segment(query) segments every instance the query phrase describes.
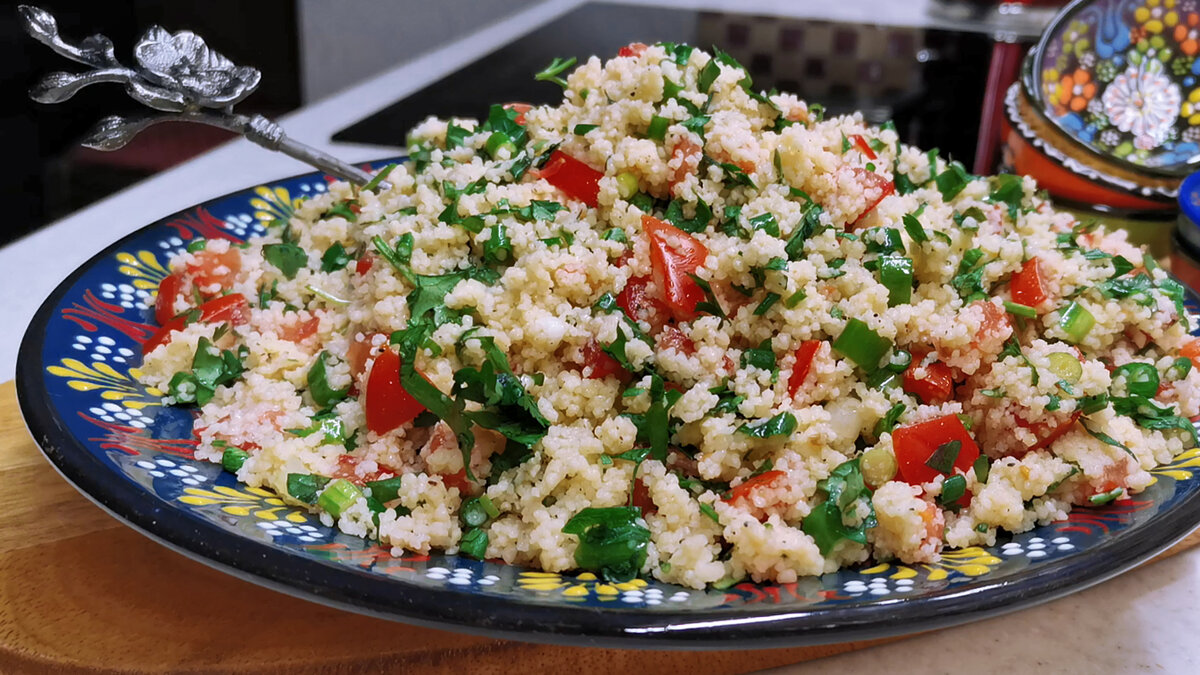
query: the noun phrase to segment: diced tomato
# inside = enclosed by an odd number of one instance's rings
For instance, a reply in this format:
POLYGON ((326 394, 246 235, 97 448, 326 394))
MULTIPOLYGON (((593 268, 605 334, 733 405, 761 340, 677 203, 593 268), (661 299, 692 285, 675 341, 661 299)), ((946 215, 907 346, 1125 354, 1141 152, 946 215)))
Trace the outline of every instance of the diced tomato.
POLYGON ((877 159, 877 155, 863 136, 855 133, 851 138, 855 145, 868 159, 873 160, 877 159))
POLYGON ((984 300, 976 300, 971 306, 979 305, 984 315, 971 340, 971 349, 990 356, 998 355, 1003 348, 1003 344, 1012 333, 1012 322, 1008 313, 1000 306, 992 302, 984 300))
POLYGON ((154 308, 156 321, 160 326, 165 324, 177 314, 174 308, 175 303, 183 289, 183 280, 180 271, 169 275, 160 282, 154 308))
POLYGON ((1038 440, 1031 446, 1027 448, 1026 452, 1049 447, 1055 441, 1070 431, 1081 415, 1082 411, 1074 411, 1067 419, 1063 420, 1030 424, 1017 417, 1017 424, 1022 427, 1028 429, 1034 433, 1038 440))
POLYGON ((365 255, 358 259, 355 265, 355 270, 357 274, 362 275, 366 274, 372 269, 374 261, 374 256, 370 255, 365 255))
POLYGON ((661 349, 665 349, 672 348, 686 356, 693 355, 696 350, 694 342, 678 328, 674 326, 666 326, 655 338, 657 346, 661 349))
POLYGON ((658 510, 650 495, 647 487, 641 477, 634 481, 632 499, 633 506, 640 508, 643 515, 654 513, 658 510))
POLYGON ((503 105, 502 107, 507 110, 514 110, 518 113, 514 120, 518 125, 523 125, 525 121, 525 113, 532 109, 532 105, 527 103, 515 102, 511 102, 503 105))
POLYGON ((478 486, 467 478, 466 473, 466 469, 464 468, 453 474, 440 474, 446 488, 457 488, 462 496, 473 495, 480 490, 478 486))
POLYGON ((385 465, 377 463, 377 469, 360 476, 356 470, 362 459, 349 454, 339 455, 337 465, 330 477, 334 479, 343 478, 357 485, 361 486, 368 482, 378 481, 387 476, 399 475, 399 471, 385 465))
POLYGON ((806 379, 815 356, 821 345, 821 340, 805 340, 795 352, 795 361, 788 382, 789 395, 794 397, 806 379))
POLYGON ((783 479, 786 475, 783 471, 777 470, 770 470, 749 479, 730 490, 728 494, 723 498, 725 502, 734 503, 743 499, 748 499, 754 491, 760 487, 767 486, 773 487, 777 480, 783 479))
POLYGON ((696 171, 702 156, 702 147, 687 138, 682 138, 673 149, 670 163, 674 166, 670 170, 668 184, 669 190, 673 193, 674 187, 696 171))
POLYGON ((903 380, 903 387, 904 391, 918 396, 923 403, 931 405, 943 403, 952 397, 954 385, 954 374, 951 368, 944 363, 936 361, 923 367, 925 374, 923 378, 918 379, 915 374, 917 367, 917 358, 914 354, 914 362, 905 372, 903 380))
POLYGON ((894 183, 881 175, 861 168, 854 168, 853 171, 857 180, 865 191, 872 190, 879 190, 878 196, 868 202, 862 213, 851 224, 856 224, 876 208, 882 200, 893 193, 895 189, 894 183))
POLYGON ((636 42, 620 48, 617 55, 620 57, 634 57, 641 56, 647 48, 647 44, 636 42))
POLYGON ((318 317, 314 316, 304 321, 294 319, 279 328, 279 338, 295 343, 299 343, 316 334, 320 321, 318 317))
POLYGON ((590 368, 588 379, 602 379, 612 375, 625 376, 629 374, 614 357, 603 351, 602 347, 593 339, 588 342, 582 350, 585 368, 590 368))
POLYGON ((224 252, 219 253, 205 249, 192 254, 195 259, 186 266, 186 276, 195 287, 206 293, 211 293, 208 289, 215 285, 219 285, 221 289, 227 289, 232 286, 241 267, 241 256, 238 248, 231 247, 224 252))
POLYGON ((1010 291, 1013 302, 1031 307, 1036 307, 1045 301, 1047 297, 1040 272, 1039 261, 1037 257, 1033 257, 1024 264, 1021 270, 1012 276, 1010 282, 1010 291))
POLYGON ((371 368, 366 389, 366 422, 369 430, 380 435, 413 421, 425 408, 402 387, 400 380, 400 372, 401 361, 399 355, 391 349, 386 349, 377 356, 371 368))
MULTIPOLYGON (((249 306, 243 295, 237 293, 215 298, 202 304, 195 310, 200 313, 195 322, 206 323, 221 323, 228 322, 235 325, 244 324, 248 319, 249 306)), ((142 354, 147 354, 160 345, 168 341, 172 332, 182 330, 189 324, 188 320, 190 312, 171 318, 142 344, 142 354)))
POLYGON ((705 300, 705 293, 691 276, 703 263, 708 255, 708 249, 694 237, 670 224, 647 215, 642 215, 642 223, 650 242, 651 266, 656 284, 662 289, 667 306, 678 321, 688 321, 696 316, 696 305, 705 300))
POLYGON ((905 482, 916 485, 933 480, 940 473, 935 469, 925 464, 940 446, 956 440, 962 444, 953 466, 960 471, 967 471, 980 454, 978 446, 963 425, 957 415, 949 414, 925 422, 897 428, 892 432, 893 450, 898 463, 899 475, 905 482))
POLYGON ((1200 338, 1197 338, 1190 341, 1183 346, 1180 351, 1180 356, 1190 359, 1197 368, 1200 368, 1200 338))
POLYGON ((572 198, 578 199, 594 209, 598 204, 599 181, 605 174, 594 169, 583 162, 559 150, 555 150, 548 161, 541 170, 540 176, 572 198))
POLYGON ((633 277, 627 281, 626 285, 617 297, 617 303, 628 316, 637 321, 650 324, 650 334, 658 334, 663 328, 669 319, 669 309, 663 301, 651 295, 649 291, 650 277, 633 277))
POLYGON ((365 369, 366 364, 372 352, 374 343, 373 341, 376 334, 365 334, 361 340, 356 338, 351 343, 347 350, 346 360, 350 367, 352 376, 356 379, 365 369))

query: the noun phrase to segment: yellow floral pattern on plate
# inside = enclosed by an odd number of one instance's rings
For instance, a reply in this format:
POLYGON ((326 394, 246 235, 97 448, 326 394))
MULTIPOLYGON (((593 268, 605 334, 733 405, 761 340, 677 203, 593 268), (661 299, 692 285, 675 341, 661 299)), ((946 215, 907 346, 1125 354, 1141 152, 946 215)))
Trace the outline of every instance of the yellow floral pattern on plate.
POLYGON ((283 519, 295 523, 305 523, 308 519, 304 513, 287 505, 274 493, 260 488, 246 487, 241 490, 223 486, 215 486, 210 489, 186 488, 178 499, 182 503, 194 506, 208 506, 219 505, 221 511, 234 516, 246 516, 250 515, 263 520, 274 520, 283 519))

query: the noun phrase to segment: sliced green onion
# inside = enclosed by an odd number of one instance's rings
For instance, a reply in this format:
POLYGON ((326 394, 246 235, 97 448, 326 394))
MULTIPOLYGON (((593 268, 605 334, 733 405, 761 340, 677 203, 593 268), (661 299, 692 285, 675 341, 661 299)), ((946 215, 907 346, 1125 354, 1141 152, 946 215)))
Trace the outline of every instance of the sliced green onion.
POLYGON ((1115 381, 1119 376, 1124 379, 1128 393, 1148 398, 1153 398, 1157 395, 1160 379, 1156 368, 1150 364, 1138 362, 1132 362, 1118 367, 1113 371, 1112 376, 1115 381))
POLYGON ((201 237, 189 243, 186 249, 189 253, 195 253, 206 249, 207 241, 201 237))
POLYGON ((462 503, 459 514, 464 524, 470 527, 479 527, 485 524, 488 520, 488 515, 486 510, 478 498, 471 498, 462 503))
POLYGON ((654 140, 661 141, 665 139, 666 132, 670 122, 667 118, 655 115, 651 119, 647 132, 647 137, 654 140))
POLYGON ((1124 490, 1121 486, 1108 492, 1091 496, 1088 501, 1093 505, 1098 506, 1107 504, 1119 498, 1123 494, 1124 490))
POLYGON ((1038 316, 1035 308, 1025 305, 1009 301, 1005 301, 1004 304, 1006 311, 1014 315, 1029 318, 1035 318, 1038 316))
POLYGON ((249 452, 233 446, 229 446, 224 449, 221 462, 224 469, 231 473, 237 473, 249 456, 249 452))
POLYGON ((1179 356, 1167 370, 1167 375, 1173 380, 1180 380, 1186 378, 1192 368, 1193 364, 1189 358, 1179 356))
POLYGON ((1077 301, 1073 301, 1062 313, 1058 326, 1066 333, 1070 342, 1079 343, 1086 337, 1095 324, 1095 318, 1086 308, 1077 301))
POLYGON ((479 502, 489 517, 490 518, 497 518, 500 514, 499 510, 485 493, 478 498, 479 502))
POLYGON ((358 501, 363 495, 359 488, 352 483, 345 479, 337 479, 330 482, 317 499, 317 505, 336 519, 344 512, 358 501))
POLYGON ((516 147, 512 142, 508 135, 500 131, 495 131, 487 139, 485 143, 485 148, 489 154, 493 159, 497 158, 500 150, 506 148, 509 150, 510 155, 516 152, 516 147))
POLYGON ((711 505, 702 502, 699 506, 700 511, 714 522, 720 524, 719 516, 715 510, 711 505))
POLYGON ((878 488, 894 478, 898 470, 898 464, 894 454, 885 447, 876 445, 865 450, 859 459, 860 470, 866 483, 874 488, 878 488))
POLYGON ((886 256, 879 259, 879 270, 881 282, 889 291, 888 307, 911 303, 913 275, 914 276, 912 259, 899 256, 886 256))
POLYGON ((850 318, 842 332, 832 345, 833 349, 852 361, 866 372, 870 373, 878 369, 881 360, 893 346, 890 341, 882 337, 861 320, 856 318, 850 318))
POLYGON ((1082 375, 1082 367, 1080 361, 1072 354, 1064 352, 1053 352, 1048 357, 1050 371, 1062 380, 1072 383, 1078 382, 1082 375))
POLYGON ((576 135, 583 136, 600 126, 596 124, 577 124, 573 129, 573 133, 576 135))
POLYGON ((627 200, 638 193, 639 183, 637 175, 631 172, 619 172, 616 176, 618 194, 621 199, 627 200))
POLYGON ((955 475, 948 478, 943 482, 942 491, 938 499, 939 502, 945 505, 952 504, 960 499, 965 495, 967 483, 965 478, 961 475, 955 475))
POLYGON ((895 349, 889 357, 886 367, 887 369, 897 373, 904 372, 912 364, 912 356, 910 352, 902 349, 895 349))
POLYGON ((980 522, 976 525, 974 529, 977 532, 982 533, 986 533, 990 527, 985 523, 980 522))

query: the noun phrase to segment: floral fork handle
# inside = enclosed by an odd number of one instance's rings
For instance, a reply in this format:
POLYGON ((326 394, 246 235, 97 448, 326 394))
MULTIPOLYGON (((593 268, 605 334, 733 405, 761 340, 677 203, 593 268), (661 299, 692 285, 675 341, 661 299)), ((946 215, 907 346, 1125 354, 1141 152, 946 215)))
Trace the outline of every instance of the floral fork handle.
POLYGON ((233 106, 251 94, 260 83, 261 73, 255 68, 236 65, 225 56, 207 47, 202 38, 187 30, 173 34, 153 25, 134 46, 135 68, 126 68, 116 59, 112 42, 106 36, 95 34, 72 46, 60 37, 56 20, 48 11, 21 4, 18 10, 26 33, 64 57, 90 67, 91 71, 80 74, 57 72, 45 76, 30 92, 31 99, 46 104, 63 102, 88 85, 107 82, 121 83, 132 98, 162 114, 130 119, 114 115, 101 119, 81 141, 85 147, 108 151, 121 148, 146 127, 163 122, 182 121, 207 124, 240 134, 262 147, 281 152, 339 178, 362 185, 373 179, 367 172, 287 136, 278 124, 258 114, 249 116, 233 112, 233 106))

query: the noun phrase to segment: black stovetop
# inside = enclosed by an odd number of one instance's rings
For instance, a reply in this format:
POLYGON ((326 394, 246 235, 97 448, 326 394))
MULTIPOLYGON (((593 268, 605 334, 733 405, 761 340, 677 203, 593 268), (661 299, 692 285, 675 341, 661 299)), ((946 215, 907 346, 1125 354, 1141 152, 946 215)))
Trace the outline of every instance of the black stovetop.
POLYGON ((747 66, 757 88, 793 91, 807 100, 822 103, 833 114, 860 109, 871 123, 893 119, 905 141, 924 147, 935 148, 972 166, 991 49, 991 39, 974 32, 871 25, 593 2, 583 6, 517 39, 417 92, 334 134, 334 141, 401 146, 408 130, 428 116, 483 117, 492 102, 524 101, 537 104, 558 102, 561 90, 552 83, 535 81, 532 76, 557 56, 585 59, 594 54, 607 59, 626 43, 667 41, 722 48, 747 66))

